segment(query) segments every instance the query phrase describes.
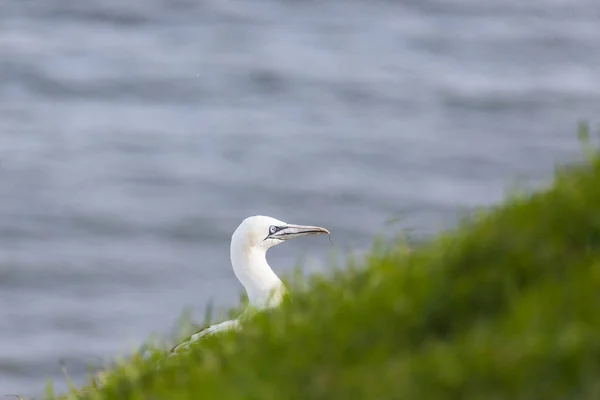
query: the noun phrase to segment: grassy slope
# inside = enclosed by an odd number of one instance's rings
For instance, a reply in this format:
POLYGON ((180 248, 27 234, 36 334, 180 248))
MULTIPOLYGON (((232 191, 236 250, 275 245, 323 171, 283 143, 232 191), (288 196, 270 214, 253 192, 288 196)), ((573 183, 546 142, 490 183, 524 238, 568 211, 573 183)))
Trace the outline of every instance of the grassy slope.
POLYGON ((159 371, 153 361, 133 360, 108 375, 104 388, 80 391, 82 398, 125 399, 517 399, 600 399, 600 162, 597 158, 584 165, 558 173, 553 188, 521 199, 514 199, 447 234, 443 234, 408 255, 399 245, 374 252, 365 262, 335 273, 335 279, 314 279, 308 292, 295 294, 292 302, 271 313, 257 316, 242 333, 210 338, 194 347, 190 353, 168 360, 159 371))

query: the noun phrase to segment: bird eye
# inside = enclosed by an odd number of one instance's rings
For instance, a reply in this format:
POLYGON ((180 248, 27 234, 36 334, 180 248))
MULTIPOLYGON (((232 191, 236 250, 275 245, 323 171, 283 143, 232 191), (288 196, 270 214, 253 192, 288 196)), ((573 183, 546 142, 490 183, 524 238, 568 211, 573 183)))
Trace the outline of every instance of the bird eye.
POLYGON ((277 227, 273 225, 271 227, 270 225, 269 232, 271 234, 273 234, 277 232, 277 227))

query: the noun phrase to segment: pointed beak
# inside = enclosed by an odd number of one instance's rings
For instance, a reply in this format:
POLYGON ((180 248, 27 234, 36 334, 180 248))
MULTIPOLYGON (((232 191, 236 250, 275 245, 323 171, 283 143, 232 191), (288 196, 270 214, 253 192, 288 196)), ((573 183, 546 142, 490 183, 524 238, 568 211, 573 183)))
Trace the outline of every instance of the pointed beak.
POLYGON ((269 235, 269 238, 282 240, 286 240, 299 237, 310 235, 318 235, 325 234, 330 235, 330 233, 327 229, 320 227, 315 226, 293 225, 290 224, 283 227, 279 230, 273 234, 269 235))

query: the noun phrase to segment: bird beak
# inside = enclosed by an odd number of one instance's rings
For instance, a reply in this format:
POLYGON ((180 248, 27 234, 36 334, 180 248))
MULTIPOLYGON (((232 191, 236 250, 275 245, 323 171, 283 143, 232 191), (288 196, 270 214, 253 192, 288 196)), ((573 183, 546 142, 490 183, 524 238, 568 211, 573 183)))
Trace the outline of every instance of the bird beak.
POLYGON ((282 240, 285 240, 298 237, 310 235, 318 235, 325 234, 330 235, 330 233, 327 229, 320 227, 314 226, 292 225, 287 225, 268 237, 270 238, 282 240))

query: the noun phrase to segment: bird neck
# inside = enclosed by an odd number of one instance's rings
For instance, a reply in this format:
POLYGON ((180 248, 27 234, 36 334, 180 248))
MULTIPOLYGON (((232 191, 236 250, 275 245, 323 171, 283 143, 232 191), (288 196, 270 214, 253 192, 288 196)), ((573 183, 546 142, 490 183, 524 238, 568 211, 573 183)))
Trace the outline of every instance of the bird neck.
POLYGON ((247 293, 250 306, 261 309, 276 306, 280 303, 285 290, 284 285, 271 268, 267 262, 266 257, 266 251, 258 248, 248 248, 242 250, 232 245, 231 252, 231 260, 235 275, 244 287, 247 293))

